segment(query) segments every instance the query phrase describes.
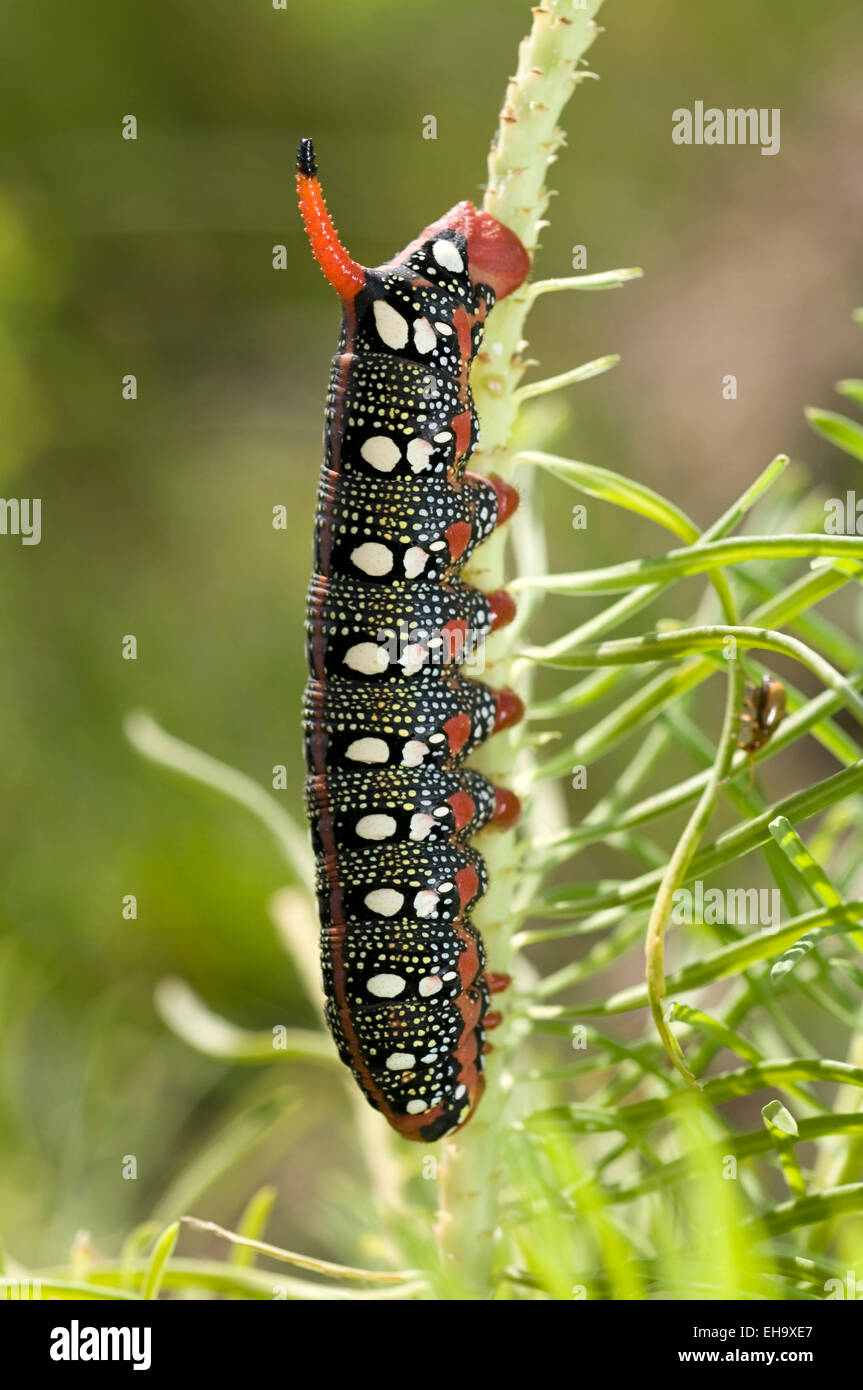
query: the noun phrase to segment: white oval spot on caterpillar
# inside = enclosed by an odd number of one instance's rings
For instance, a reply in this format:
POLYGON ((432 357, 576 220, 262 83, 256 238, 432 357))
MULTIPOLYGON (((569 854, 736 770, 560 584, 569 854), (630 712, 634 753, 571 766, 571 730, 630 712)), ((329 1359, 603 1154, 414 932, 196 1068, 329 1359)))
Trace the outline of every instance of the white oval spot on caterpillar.
POLYGON ((437 340, 435 332, 428 318, 422 317, 414 321, 414 330, 413 334, 414 342, 417 351, 423 354, 431 352, 436 346, 437 340))
POLYGON ((369 737, 355 740, 347 747, 346 755, 349 760, 366 763, 385 763, 389 761, 389 749, 387 744, 384 740, 369 737))
POLYGON ((434 442, 439 443, 444 443, 451 439, 452 435, 450 431, 445 430, 434 435, 434 442))
POLYGON ((431 443, 423 439, 415 438, 409 442, 406 451, 406 456, 414 474, 425 470, 429 465, 433 447, 431 443))
POLYGON ((396 1052, 390 1055, 386 1061, 386 1067, 391 1070, 396 1071, 400 1071, 409 1069, 415 1065, 415 1057, 413 1054, 396 1052))
POLYGON ((420 1099, 414 1099, 407 1103, 406 1109, 409 1114, 421 1114, 428 1110, 428 1103, 420 1099))
POLYGON ((458 972, 454 971, 449 971, 443 974, 442 979, 445 982, 447 982, 458 978, 458 972))
POLYGON ((449 814, 449 808, 445 806, 440 806, 435 809, 434 816, 440 818, 447 817, 449 814))
POLYGON ((420 982, 418 988, 418 993, 423 997, 430 997, 439 992, 442 988, 442 984, 441 979, 437 976, 433 975, 423 978, 420 982))
POLYGON ((445 741, 445 735, 442 733, 436 733, 431 735, 428 742, 435 744, 441 743, 445 741))
POLYGON ((373 306, 373 311, 377 332, 384 343, 394 350, 398 350, 406 346, 408 339, 408 325, 404 317, 386 301, 376 300, 373 306))
POLYGON ((454 272, 461 272, 464 268, 464 263, 461 255, 455 245, 449 240, 442 239, 433 243, 432 252, 434 258, 440 266, 454 272))
POLYGON ((466 1085, 462 1083, 454 1090, 454 1097, 456 1100, 460 1099, 467 1094, 467 1089, 466 1085))
POLYGON ((438 894, 432 890, 421 890, 414 896, 413 903, 414 909, 418 917, 423 918, 429 917, 435 913, 439 900, 438 894))
POLYGON ((447 549, 447 543, 442 540, 438 540, 430 544, 430 550, 437 552, 447 549))
POLYGON ((350 647, 344 657, 344 664, 353 670, 365 675, 376 675, 382 673, 390 663, 387 649, 370 642, 362 642, 350 647))
POLYGON ((410 740, 404 746, 402 754, 402 761, 403 765, 411 767, 418 766, 429 751, 427 745, 417 740, 410 740))
POLYGON ((401 994, 405 987, 405 981, 400 975, 382 973, 372 977, 368 980, 366 988, 369 993, 379 998, 394 998, 401 994))
POLYGON ((434 817, 425 813, 417 813, 412 816, 410 824, 410 839, 414 841, 423 841, 434 827, 435 823, 434 817))
POLYGON ((361 457, 380 472, 391 472, 400 461, 401 453, 394 440, 384 434, 367 439, 362 445, 360 451, 361 457))
POLYGON ((449 324, 439 321, 435 321, 435 327, 440 335, 449 336, 453 333, 453 328, 449 324))
MULTIPOLYGON (((396 890, 384 888, 370 891, 364 898, 365 906, 378 915, 389 917, 395 915, 402 907, 404 903, 404 895, 396 890)), ((400 978, 390 976, 374 978, 400 978)))
POLYGON ((449 881, 439 884, 439 891, 443 893, 447 893, 452 892, 454 888, 454 884, 449 881))
POLYGON ((374 576, 381 576, 391 572, 393 565, 393 558, 392 553, 387 546, 376 542, 365 542, 353 550, 350 557, 353 564, 365 573, 374 576))
POLYGON ((403 668, 405 675, 413 675, 423 668, 426 657, 426 651, 422 645, 414 643, 406 645, 399 659, 399 663, 403 668))
POLYGON ((438 1052, 431 1051, 420 1059, 423 1064, 430 1064, 434 1062, 438 1059, 438 1052))
POLYGON ((415 578, 422 572, 429 558, 428 553, 419 546, 409 547, 404 556, 404 571, 407 578, 415 578))
POLYGON ((361 838, 369 840, 383 840, 391 837, 396 832, 397 826, 396 819, 389 815, 380 813, 367 815, 359 819, 356 825, 356 832, 361 838))

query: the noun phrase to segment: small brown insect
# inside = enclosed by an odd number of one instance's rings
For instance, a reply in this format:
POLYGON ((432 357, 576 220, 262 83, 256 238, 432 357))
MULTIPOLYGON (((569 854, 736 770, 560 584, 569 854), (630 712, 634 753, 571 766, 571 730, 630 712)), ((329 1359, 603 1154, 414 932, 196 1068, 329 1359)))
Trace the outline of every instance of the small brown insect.
POLYGON ((752 756, 767 744, 787 713, 785 688, 781 682, 765 673, 759 686, 748 686, 740 719, 738 737, 738 746, 750 755, 750 782, 753 769, 752 756))

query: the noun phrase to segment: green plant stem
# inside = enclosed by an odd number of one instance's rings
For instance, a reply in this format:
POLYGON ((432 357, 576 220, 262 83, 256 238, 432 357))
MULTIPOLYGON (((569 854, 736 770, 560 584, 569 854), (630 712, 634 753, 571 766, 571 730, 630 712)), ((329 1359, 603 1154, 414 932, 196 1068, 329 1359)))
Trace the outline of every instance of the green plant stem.
MULTIPOLYGON (((602 0, 575 6, 571 0, 549 0, 534 9, 531 33, 520 45, 517 71, 509 84, 496 137, 489 158, 489 179, 483 207, 517 234, 532 256, 549 195, 544 183, 547 168, 564 139, 557 120, 583 74, 578 65, 598 32, 594 17, 602 0)), ((452 1264, 479 1298, 487 1288, 494 1259, 497 1195, 498 1136, 508 1095, 499 1065, 491 1065, 492 1079, 481 1110, 445 1149, 439 1180, 438 1239, 443 1262, 452 1264)), ((471 379, 482 428, 483 448, 473 467, 509 476, 514 468, 510 440, 519 404, 516 393, 525 366, 521 348, 531 296, 526 286, 494 308, 486 339, 471 379)), ((483 846, 492 883, 475 916, 486 941, 493 969, 507 971, 512 958, 515 835, 508 831, 483 846)), ((523 730, 491 740, 475 763, 495 784, 511 782, 523 730)), ((492 536, 479 552, 467 578, 486 590, 503 586, 506 581, 504 529, 492 536)), ((503 632, 489 643, 487 676, 493 684, 508 685, 512 676, 512 639, 503 632)), ((498 1033, 501 1058, 505 1061, 513 1036, 512 1027, 498 1033)))

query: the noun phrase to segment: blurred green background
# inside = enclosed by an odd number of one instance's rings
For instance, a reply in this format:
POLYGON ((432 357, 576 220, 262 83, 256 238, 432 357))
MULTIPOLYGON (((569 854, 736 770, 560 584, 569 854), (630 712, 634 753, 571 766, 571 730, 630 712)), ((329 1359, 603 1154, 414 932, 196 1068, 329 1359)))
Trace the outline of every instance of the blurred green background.
MULTIPOLYGON (((197 1056, 167 1032, 152 1007, 153 986, 167 973, 185 976, 213 1007, 247 1027, 316 1023, 274 935, 266 904, 286 875, 266 836, 238 810, 141 761, 124 741, 120 722, 131 707, 150 709, 170 731, 268 784, 274 763, 288 765, 287 808, 300 815, 302 628, 324 392, 339 312, 302 239, 292 189, 295 140, 313 134, 331 207, 352 254, 369 265, 384 260, 457 199, 481 197, 486 150, 530 9, 524 0, 348 0, 276 10, 268 0, 124 0, 124 4, 5 0, 0 16, 4 66, 0 168, 0 478, 3 495, 43 499, 42 544, 0 537, 0 738, 3 747, 0 1135, 0 1231, 19 1259, 58 1260, 81 1227, 108 1252, 230 1115, 289 1084, 301 1099, 243 1169, 212 1188, 205 1214, 230 1222, 256 1182, 270 1176, 281 1190, 272 1238, 326 1247, 328 1229, 351 1219, 342 1189, 358 1158, 332 1141, 346 1102, 329 1075, 231 1069, 197 1056), (271 528, 272 507, 283 502, 295 522, 288 533, 271 528), (120 1180, 122 1155, 138 1156, 138 1181, 120 1180), (120 659, 124 634, 138 637, 138 661, 120 659), (121 399, 124 374, 137 375, 138 400, 121 399), (137 895, 138 920, 122 919, 122 897, 137 895), (273 270, 272 247, 287 245, 287 271, 273 270), (138 118, 137 141, 120 138, 125 115, 138 118), (437 116, 438 140, 421 138, 425 115, 437 116)), ((647 278, 619 293, 545 298, 531 319, 531 354, 551 373, 612 350, 624 355, 619 369, 568 394, 555 445, 658 486, 706 524, 780 448, 805 459, 831 495, 851 483, 841 461, 805 429, 803 403, 831 404, 831 382, 860 367, 850 310, 863 300, 862 10, 844 0, 729 0, 717 7, 680 0, 607 0, 590 63, 603 80, 583 83, 570 108, 538 274, 568 274, 573 244, 587 245, 589 270, 642 264, 647 278), (770 159, 754 148, 684 148, 671 143, 671 111, 693 105, 781 107, 781 153, 770 159), (722 376, 738 375, 738 401, 722 400, 722 376)), ((586 534, 568 530, 569 496, 551 495, 547 524, 555 562, 579 569, 665 548, 656 532, 598 504, 586 534)), ((552 635, 595 603, 554 600, 536 635, 552 635)))

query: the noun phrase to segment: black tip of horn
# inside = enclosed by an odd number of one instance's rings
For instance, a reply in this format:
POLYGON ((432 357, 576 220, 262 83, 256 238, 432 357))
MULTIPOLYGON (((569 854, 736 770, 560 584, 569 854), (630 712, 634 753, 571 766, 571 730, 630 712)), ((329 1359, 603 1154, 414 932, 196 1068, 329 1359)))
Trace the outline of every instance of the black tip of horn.
POLYGON ((312 177, 317 174, 318 169, 312 139, 304 138, 299 141, 297 153, 297 171, 304 176, 312 177))

